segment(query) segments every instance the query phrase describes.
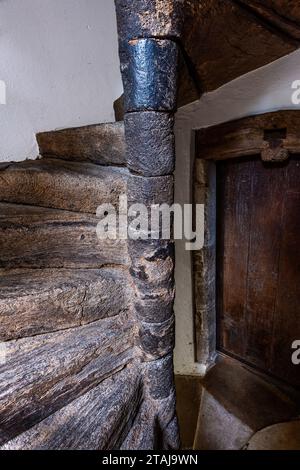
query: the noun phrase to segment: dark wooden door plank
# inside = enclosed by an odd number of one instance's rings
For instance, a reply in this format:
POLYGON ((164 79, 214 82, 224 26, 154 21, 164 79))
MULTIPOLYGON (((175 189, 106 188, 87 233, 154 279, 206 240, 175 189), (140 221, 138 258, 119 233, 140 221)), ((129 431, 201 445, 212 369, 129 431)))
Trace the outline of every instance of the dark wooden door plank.
POLYGON ((219 194, 218 203, 219 218, 218 239, 218 312, 219 346, 221 350, 294 386, 300 386, 300 370, 292 362, 292 342, 300 338, 300 247, 300 162, 295 156, 289 163, 266 165, 260 159, 227 161, 218 163, 219 194))

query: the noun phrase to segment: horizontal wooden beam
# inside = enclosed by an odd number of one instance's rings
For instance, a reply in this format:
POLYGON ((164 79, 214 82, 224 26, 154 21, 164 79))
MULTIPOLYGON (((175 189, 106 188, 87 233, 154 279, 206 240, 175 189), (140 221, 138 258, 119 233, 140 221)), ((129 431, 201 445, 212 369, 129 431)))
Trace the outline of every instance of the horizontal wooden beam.
POLYGON ((299 127, 300 127, 300 112, 296 110, 288 110, 259 115, 240 119, 224 123, 196 131, 196 157, 208 160, 222 160, 246 156, 261 155, 264 160, 273 160, 272 155, 272 148, 274 143, 273 151, 282 151, 284 155, 279 159, 284 160, 287 154, 296 154, 300 153, 299 127))

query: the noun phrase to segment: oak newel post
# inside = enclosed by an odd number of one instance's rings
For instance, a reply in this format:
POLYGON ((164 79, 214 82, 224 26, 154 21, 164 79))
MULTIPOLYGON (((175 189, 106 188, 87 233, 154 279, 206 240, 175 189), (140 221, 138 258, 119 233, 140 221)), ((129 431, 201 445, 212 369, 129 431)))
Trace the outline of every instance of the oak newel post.
MULTIPOLYGON (((177 40, 180 37, 183 1, 179 0, 115 0, 118 25, 120 61, 124 87, 125 129, 127 152, 127 165, 131 173, 128 194, 129 203, 139 202, 146 205, 167 203, 172 205, 173 197, 173 174, 175 162, 175 154, 173 128, 176 106, 177 84, 178 48, 177 40)), ((173 305, 174 297, 174 247, 172 241, 162 240, 149 240, 129 240, 129 251, 131 259, 131 274, 135 292, 134 309, 138 327, 138 345, 141 351, 144 375, 144 393, 155 413, 157 425, 156 447, 166 449, 175 449, 179 447, 178 428, 175 407, 175 397, 173 373, 174 321, 173 305)))

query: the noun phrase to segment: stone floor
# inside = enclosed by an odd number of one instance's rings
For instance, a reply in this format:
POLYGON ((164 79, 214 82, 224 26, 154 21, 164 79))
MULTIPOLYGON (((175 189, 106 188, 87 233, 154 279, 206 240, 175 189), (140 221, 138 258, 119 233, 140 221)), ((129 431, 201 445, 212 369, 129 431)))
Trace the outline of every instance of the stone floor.
POLYGON ((197 426, 199 409, 201 398, 201 391, 202 389, 201 382, 197 376, 185 376, 177 375, 175 379, 177 395, 177 411, 180 427, 182 449, 193 449, 195 435, 197 426))
POLYGON ((300 394, 285 386, 274 383, 264 376, 234 360, 227 357, 221 357, 217 363, 202 380, 198 377, 190 376, 176 376, 178 414, 181 432, 182 448, 187 449, 205 450, 274 449, 300 449, 300 394))
POLYGON ((300 450, 300 420, 277 424, 266 428, 260 431, 253 436, 250 440, 247 446, 247 450, 300 450))

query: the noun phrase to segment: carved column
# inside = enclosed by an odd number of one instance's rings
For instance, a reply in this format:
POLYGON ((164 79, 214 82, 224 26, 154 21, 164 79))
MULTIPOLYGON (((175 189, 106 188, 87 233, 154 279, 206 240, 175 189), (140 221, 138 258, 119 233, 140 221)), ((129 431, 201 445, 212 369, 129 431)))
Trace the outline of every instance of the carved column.
MULTIPOLYGON (((173 130, 174 124, 174 113, 176 109, 178 50, 177 40, 180 36, 183 1, 179 0, 115 0, 117 14, 121 68, 124 86, 125 128, 127 151, 127 165, 131 173, 128 194, 129 203, 160 204, 173 202, 173 174, 175 163, 175 150, 173 130)), ((158 449, 175 449, 179 447, 178 428, 175 407, 175 396, 173 371, 174 325, 173 303, 174 299, 174 246, 171 240, 129 240, 129 249, 131 260, 131 274, 135 290, 134 308, 138 326, 138 343, 141 353, 144 378, 144 395, 155 412, 157 428, 156 437, 158 449)))

